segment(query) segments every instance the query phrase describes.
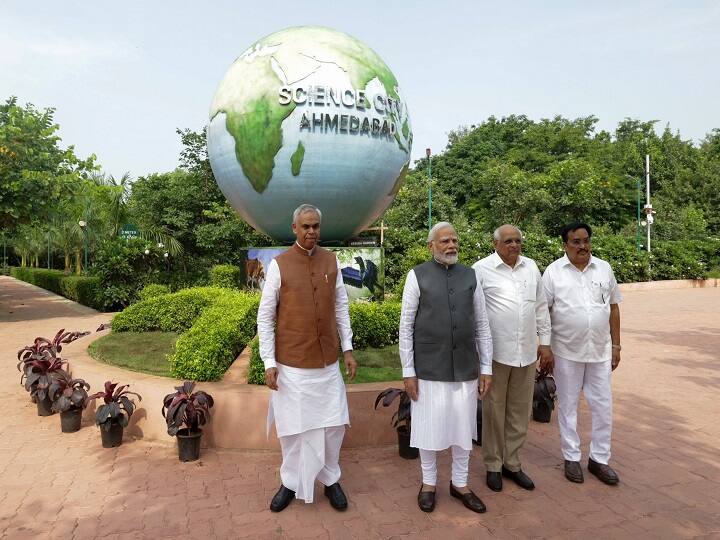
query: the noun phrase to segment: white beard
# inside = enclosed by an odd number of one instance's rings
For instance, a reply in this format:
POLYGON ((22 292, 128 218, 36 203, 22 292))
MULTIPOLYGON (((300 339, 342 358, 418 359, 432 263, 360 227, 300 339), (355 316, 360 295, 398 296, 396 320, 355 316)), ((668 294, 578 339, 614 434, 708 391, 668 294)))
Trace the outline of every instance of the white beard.
POLYGON ((458 254, 452 255, 447 255, 440 254, 435 256, 435 259, 438 263, 446 265, 455 265, 458 261, 458 254))

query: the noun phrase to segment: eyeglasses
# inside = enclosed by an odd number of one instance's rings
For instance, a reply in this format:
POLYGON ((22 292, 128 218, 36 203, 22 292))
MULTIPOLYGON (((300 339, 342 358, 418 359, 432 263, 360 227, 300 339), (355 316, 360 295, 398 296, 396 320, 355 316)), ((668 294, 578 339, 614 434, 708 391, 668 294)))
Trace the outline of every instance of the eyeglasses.
POLYGON ((585 245, 590 246, 591 242, 590 238, 586 238, 584 239, 573 239, 568 241, 567 243, 573 245, 571 246, 579 247, 585 245))
POLYGON ((518 245, 522 245, 523 242, 522 239, 506 239, 508 240, 504 240, 503 243, 505 245, 511 245, 515 244, 518 245))

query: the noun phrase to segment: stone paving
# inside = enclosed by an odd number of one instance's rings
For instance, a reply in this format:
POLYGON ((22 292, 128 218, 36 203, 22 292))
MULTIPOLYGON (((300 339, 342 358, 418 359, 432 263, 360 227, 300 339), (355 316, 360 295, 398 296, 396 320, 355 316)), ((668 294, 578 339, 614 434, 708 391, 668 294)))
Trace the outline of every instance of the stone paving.
MULTIPOLYGON (((0 343, 2 347, 0 407, 0 535, 4 538, 112 539, 157 538, 312 538, 316 539, 435 538, 444 540, 471 538, 720 538, 720 301, 720 288, 625 293, 623 312, 623 361, 614 376, 615 419, 612 463, 621 477, 620 486, 607 487, 586 472, 585 484, 571 484, 563 478, 556 415, 551 424, 532 423, 523 457, 524 467, 538 487, 529 493, 507 483, 502 493, 491 493, 484 484, 485 473, 479 449, 472 452, 470 485, 488 505, 488 514, 474 515, 448 494, 450 456, 439 459, 440 472, 437 509, 426 515, 415 506, 420 479, 419 462, 400 459, 394 446, 343 451, 343 484, 351 503, 345 513, 334 512, 318 487, 316 504, 293 503, 281 514, 272 514, 266 506, 278 486, 279 453, 204 450, 198 463, 179 463, 173 444, 126 439, 119 449, 102 449, 97 428, 86 423, 76 434, 60 434, 58 416, 40 418, 18 381, 15 352, 38 335, 51 336, 61 327, 73 330, 94 329, 109 317, 8 277, 0 277, 0 343)), ((590 420, 584 405, 579 418, 586 452, 590 420)))

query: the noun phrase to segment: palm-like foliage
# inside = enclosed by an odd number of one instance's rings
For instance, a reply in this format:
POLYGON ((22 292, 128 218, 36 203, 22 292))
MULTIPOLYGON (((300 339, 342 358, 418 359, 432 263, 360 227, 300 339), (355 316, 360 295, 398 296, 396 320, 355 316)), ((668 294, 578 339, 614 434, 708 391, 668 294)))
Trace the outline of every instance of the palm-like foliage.
POLYGON ((143 398, 138 394, 125 389, 130 385, 118 386, 118 383, 113 383, 110 381, 106 381, 104 387, 104 391, 98 392, 88 397, 88 400, 93 400, 99 398, 103 398, 104 404, 97 409, 95 417, 96 424, 106 431, 110 431, 111 425, 116 424, 126 427, 135 409, 135 403, 127 396, 134 395, 140 400, 143 398))

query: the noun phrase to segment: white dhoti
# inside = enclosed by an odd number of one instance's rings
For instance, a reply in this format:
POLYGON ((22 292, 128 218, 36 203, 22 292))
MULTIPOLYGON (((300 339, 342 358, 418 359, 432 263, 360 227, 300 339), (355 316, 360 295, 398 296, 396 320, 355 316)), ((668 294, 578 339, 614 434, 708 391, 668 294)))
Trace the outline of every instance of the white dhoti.
POLYGON ((268 433, 274 420, 283 455, 283 461, 280 472, 283 485, 296 493, 296 497, 308 503, 313 501, 315 479, 326 485, 332 485, 340 479, 339 455, 345 430, 344 426, 349 423, 349 417, 345 387, 337 362, 324 368, 314 369, 295 368, 278 364, 278 391, 272 392, 268 413, 268 433))
POLYGON ((452 447, 453 462, 452 471, 452 483, 457 487, 464 487, 467 483, 469 456, 472 446, 472 440, 477 438, 477 379, 461 382, 429 381, 418 378, 418 400, 411 403, 411 432, 410 445, 420 449, 423 484, 436 485, 437 472, 436 463, 436 452, 452 447))
POLYGON ((557 387, 558 405, 558 420, 561 439, 561 447, 564 459, 571 461, 580 461, 582 455, 579 436, 577 432, 577 411, 581 389, 591 411, 592 431, 589 456, 598 463, 608 464, 611 452, 612 414, 611 371, 611 360, 591 363, 578 362, 555 356, 554 375, 557 387))

